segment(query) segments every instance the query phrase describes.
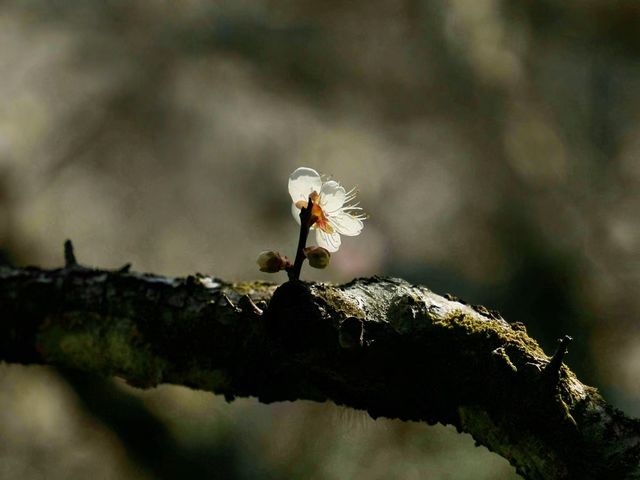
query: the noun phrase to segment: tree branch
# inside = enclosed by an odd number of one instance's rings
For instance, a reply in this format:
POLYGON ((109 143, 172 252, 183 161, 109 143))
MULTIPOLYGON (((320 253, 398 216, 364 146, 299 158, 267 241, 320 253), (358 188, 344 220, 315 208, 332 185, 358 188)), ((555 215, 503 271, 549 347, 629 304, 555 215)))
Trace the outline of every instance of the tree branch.
POLYGON ((79 267, 69 245, 66 268, 52 270, 0 267, 0 360, 19 363, 40 363, 77 369, 100 375, 116 375, 143 389, 165 382, 216 392, 230 400, 237 396, 253 396, 264 402, 304 399, 333 402, 366 411, 372 416, 448 424, 473 435, 476 440, 509 460, 526 479, 605 478, 640 478, 640 423, 607 404, 595 390, 582 384, 562 362, 569 340, 565 337, 551 360, 519 324, 511 324, 483 307, 473 307, 397 279, 373 277, 338 286, 290 281, 278 287, 264 282, 228 283, 202 274, 180 278, 79 267))

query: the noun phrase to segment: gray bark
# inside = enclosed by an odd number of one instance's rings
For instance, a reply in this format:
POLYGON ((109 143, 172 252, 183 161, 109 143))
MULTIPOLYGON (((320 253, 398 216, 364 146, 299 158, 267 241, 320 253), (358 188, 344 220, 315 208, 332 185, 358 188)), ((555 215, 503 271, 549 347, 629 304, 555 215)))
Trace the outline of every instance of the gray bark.
POLYGON ((232 400, 236 396, 252 396, 263 402, 305 399, 327 401, 367 411, 372 416, 454 425, 511 462, 525 479, 561 479, 640 478, 640 421, 628 417, 605 402, 595 389, 582 384, 563 363, 566 344, 550 359, 520 324, 511 324, 489 310, 437 295, 426 288, 391 278, 361 278, 344 285, 309 284, 295 281, 278 286, 262 282, 230 283, 203 275, 174 278, 153 275, 78 267, 69 244, 66 254, 67 267, 58 269, 0 267, 0 360, 17 363, 38 363, 82 370, 97 375, 115 375, 142 389, 166 382, 211 391, 232 400))

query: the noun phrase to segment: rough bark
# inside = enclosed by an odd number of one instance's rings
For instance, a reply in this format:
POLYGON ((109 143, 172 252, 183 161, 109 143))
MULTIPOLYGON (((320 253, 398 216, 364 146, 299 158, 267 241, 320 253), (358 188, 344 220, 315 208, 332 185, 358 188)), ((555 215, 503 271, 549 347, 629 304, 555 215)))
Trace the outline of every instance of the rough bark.
POLYGON ((230 400, 237 396, 253 396, 264 402, 304 399, 333 402, 367 411, 370 415, 452 425, 509 460, 523 477, 530 479, 623 479, 640 478, 640 423, 607 404, 594 388, 583 385, 563 363, 564 343, 550 359, 520 324, 510 324, 494 312, 437 295, 424 287, 389 278, 358 279, 344 285, 309 284, 295 281, 278 286, 264 282, 229 283, 203 275, 174 278, 128 272, 128 268, 112 271, 78 267, 69 244, 65 268, 53 270, 0 267, 0 360, 19 363, 39 363, 83 370, 98 375, 116 375, 143 389, 167 382, 222 394, 230 400))

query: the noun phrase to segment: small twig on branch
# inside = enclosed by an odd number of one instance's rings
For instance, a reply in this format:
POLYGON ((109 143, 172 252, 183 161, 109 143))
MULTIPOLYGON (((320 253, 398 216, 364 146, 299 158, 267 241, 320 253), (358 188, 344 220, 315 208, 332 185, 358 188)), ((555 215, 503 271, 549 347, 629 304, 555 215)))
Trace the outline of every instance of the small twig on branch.
POLYGON ((74 251, 74 247, 71 240, 67 239, 64 243, 64 248, 65 268, 74 268, 78 266, 78 263, 76 259, 74 251))
POLYGON ((568 351, 568 345, 572 342, 573 338, 571 336, 565 335, 564 337, 558 340, 558 346, 554 354, 545 369, 545 373, 557 379, 562 365, 563 360, 565 356, 568 351))

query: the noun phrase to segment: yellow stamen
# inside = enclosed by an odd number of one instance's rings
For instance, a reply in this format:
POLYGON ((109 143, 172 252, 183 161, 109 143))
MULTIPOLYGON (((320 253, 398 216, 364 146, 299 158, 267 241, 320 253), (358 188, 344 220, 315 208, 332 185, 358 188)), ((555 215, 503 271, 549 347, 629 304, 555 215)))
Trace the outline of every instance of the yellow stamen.
MULTIPOLYGON (((329 224, 328 219, 319 204, 319 194, 315 191, 310 194, 310 197, 312 202, 311 217, 312 224, 324 231, 325 233, 332 234, 334 231, 331 225, 329 224)), ((307 208, 309 202, 305 200, 300 200, 295 203, 295 205, 298 209, 307 208)))

